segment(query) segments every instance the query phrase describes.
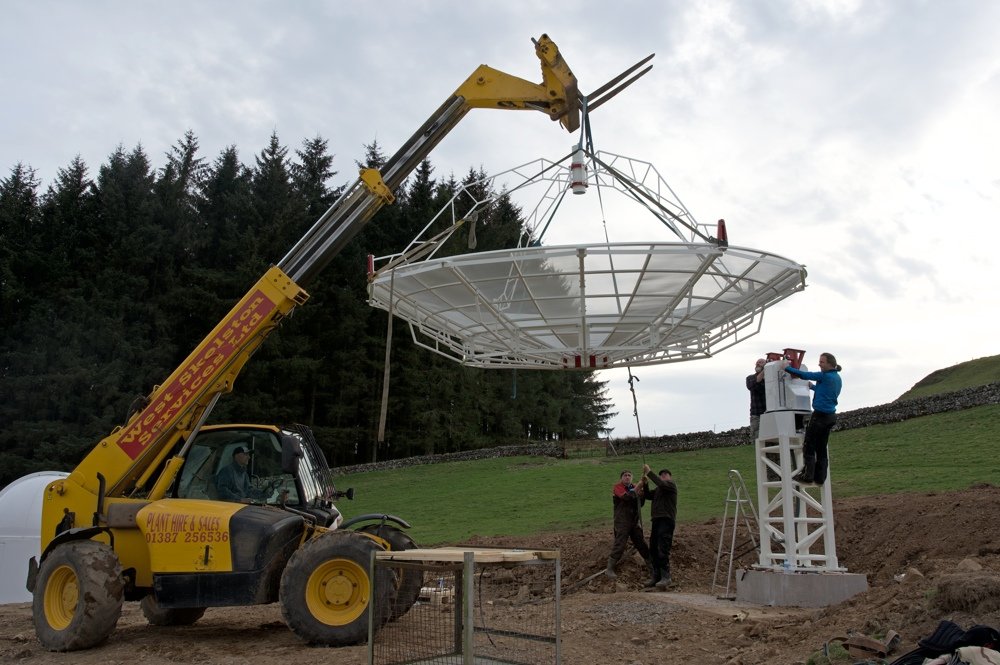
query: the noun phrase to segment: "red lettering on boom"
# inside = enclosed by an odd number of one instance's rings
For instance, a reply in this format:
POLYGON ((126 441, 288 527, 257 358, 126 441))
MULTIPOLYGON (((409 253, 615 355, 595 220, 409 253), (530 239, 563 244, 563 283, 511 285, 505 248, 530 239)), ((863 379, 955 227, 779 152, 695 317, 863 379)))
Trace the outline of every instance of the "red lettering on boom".
POLYGON ((224 328, 207 343, 202 345, 198 356, 188 363, 171 385, 165 387, 122 434, 116 443, 132 459, 136 459, 150 442, 167 429, 193 400, 199 387, 210 380, 233 355, 240 350, 240 344, 245 341, 260 322, 265 320, 277 305, 258 290, 245 305, 231 317, 224 328))

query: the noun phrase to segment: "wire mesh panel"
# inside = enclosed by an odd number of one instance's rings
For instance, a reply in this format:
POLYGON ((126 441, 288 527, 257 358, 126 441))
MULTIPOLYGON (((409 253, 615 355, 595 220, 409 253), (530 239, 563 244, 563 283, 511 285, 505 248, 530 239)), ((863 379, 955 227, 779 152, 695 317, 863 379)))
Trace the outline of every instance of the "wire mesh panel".
MULTIPOLYGON (((370 662, 385 665, 400 663, 462 663, 461 649, 462 636, 460 631, 462 624, 456 617, 455 591, 461 577, 461 564, 444 567, 425 564, 409 564, 408 570, 418 570, 429 586, 423 586, 417 600, 406 613, 380 627, 374 636, 370 635, 370 662)), ((380 560, 376 565, 385 565, 380 560)))
POLYGON ((537 551, 446 548, 439 550, 414 550, 378 553, 372 565, 417 572, 425 581, 416 602, 403 612, 395 605, 385 616, 394 617, 369 635, 369 662, 378 665, 410 663, 461 664, 467 663, 537 665, 559 663, 559 559, 556 551, 537 551))

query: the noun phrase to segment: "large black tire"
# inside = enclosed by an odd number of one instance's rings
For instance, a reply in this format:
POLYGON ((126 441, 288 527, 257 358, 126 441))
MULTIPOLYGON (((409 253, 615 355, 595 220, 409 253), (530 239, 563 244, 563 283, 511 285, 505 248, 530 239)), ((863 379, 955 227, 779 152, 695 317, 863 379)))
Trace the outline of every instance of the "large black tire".
POLYGON ((92 540, 80 540, 57 546, 45 559, 40 566, 33 597, 33 621, 38 639, 45 648, 51 651, 70 651, 90 648, 104 642, 115 628, 122 610, 124 587, 121 565, 115 552, 107 545, 92 540))
MULTIPOLYGON (((397 578, 397 587, 394 601, 392 602, 387 620, 392 621, 404 615, 416 602, 423 586, 424 577, 422 571, 408 568, 399 568, 397 578)), ((372 534, 388 542, 392 551, 400 551, 417 548, 416 544, 406 533, 395 527, 384 524, 368 524, 358 530, 372 534)))
POLYGON ((282 575, 279 595, 284 619, 293 632, 310 644, 329 646, 341 646, 361 643, 367 639, 369 612, 374 611, 375 626, 380 626, 386 620, 395 584, 395 576, 389 568, 379 567, 372 595, 368 572, 371 552, 384 549, 377 542, 356 532, 340 531, 325 534, 307 543, 292 556, 282 575))
POLYGON ((153 595, 149 594, 143 598, 140 604, 143 614, 150 625, 159 626, 181 626, 192 625, 204 615, 206 608, 163 608, 159 606, 153 595))

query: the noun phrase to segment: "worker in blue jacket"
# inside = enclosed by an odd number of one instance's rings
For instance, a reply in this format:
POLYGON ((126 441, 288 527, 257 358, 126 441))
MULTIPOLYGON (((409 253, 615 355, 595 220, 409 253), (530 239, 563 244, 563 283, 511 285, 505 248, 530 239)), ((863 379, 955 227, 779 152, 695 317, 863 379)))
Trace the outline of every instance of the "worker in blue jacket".
POLYGON ((837 364, 835 356, 829 353, 822 353, 819 358, 819 372, 810 372, 786 366, 785 371, 793 375, 810 381, 810 389, 814 392, 812 403, 813 411, 806 429, 803 447, 803 469, 793 477, 794 481, 804 485, 821 485, 826 481, 828 466, 828 454, 827 450, 829 435, 837 421, 836 409, 842 386, 840 372, 842 368, 837 364))

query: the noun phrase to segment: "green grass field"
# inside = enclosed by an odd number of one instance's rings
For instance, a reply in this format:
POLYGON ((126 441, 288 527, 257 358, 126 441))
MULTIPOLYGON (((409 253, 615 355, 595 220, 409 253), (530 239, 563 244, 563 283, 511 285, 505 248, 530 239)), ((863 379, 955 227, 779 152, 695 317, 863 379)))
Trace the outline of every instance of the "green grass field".
MULTIPOLYGON (((679 487, 679 522, 695 522, 722 516, 729 483, 728 470, 738 469, 755 497, 753 447, 748 446, 666 454, 562 460, 524 457, 428 465, 338 477, 338 488, 354 487, 358 497, 352 502, 343 501, 338 505, 347 518, 367 512, 383 512, 400 516, 413 524, 410 534, 421 546, 457 542, 474 535, 517 535, 596 528, 609 529, 611 520, 610 490, 624 467, 638 474, 645 460, 653 469, 670 468, 679 487)), ((899 423, 833 433, 830 440, 832 490, 835 497, 960 489, 983 483, 996 483, 1000 475, 1000 453, 996 444, 1000 430, 1000 406, 994 405, 912 419, 899 423)))

